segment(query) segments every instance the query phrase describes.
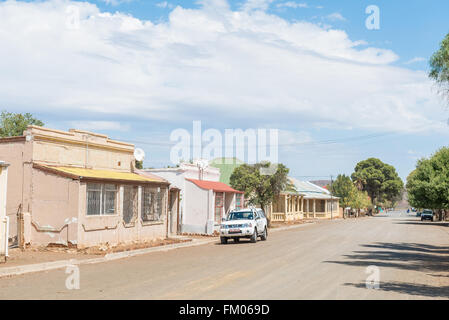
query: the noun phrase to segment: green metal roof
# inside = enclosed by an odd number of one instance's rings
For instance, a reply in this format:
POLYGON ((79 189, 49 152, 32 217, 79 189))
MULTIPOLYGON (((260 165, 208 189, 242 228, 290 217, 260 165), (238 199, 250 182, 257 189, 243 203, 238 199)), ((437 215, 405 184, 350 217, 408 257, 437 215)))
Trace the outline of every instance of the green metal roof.
POLYGON ((236 158, 226 158, 222 157, 224 158, 217 158, 209 162, 210 166, 220 169, 220 182, 230 185, 230 178, 235 168, 239 166, 244 163, 244 162, 236 158))

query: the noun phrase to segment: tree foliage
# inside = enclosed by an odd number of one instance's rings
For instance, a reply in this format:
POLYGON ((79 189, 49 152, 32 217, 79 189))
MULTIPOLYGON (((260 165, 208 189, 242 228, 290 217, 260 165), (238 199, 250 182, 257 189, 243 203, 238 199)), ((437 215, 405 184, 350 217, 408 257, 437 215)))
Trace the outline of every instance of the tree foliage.
POLYGON ((233 188, 245 192, 245 198, 247 198, 251 204, 258 204, 263 208, 272 202, 275 196, 280 194, 280 192, 292 187, 288 180, 289 169, 282 164, 278 164, 276 172, 271 175, 265 175, 261 174, 261 168, 269 168, 271 164, 267 161, 262 163, 258 163, 253 165, 243 164, 236 168, 234 170, 230 178, 230 183, 233 188))
POLYGON ((2 111, 0 118, 0 137, 22 136, 28 125, 44 126, 43 122, 35 118, 29 113, 22 114, 18 113, 14 113, 2 111))
POLYGON ((408 194, 408 200, 411 205, 418 208, 427 208, 437 210, 445 210, 449 209, 449 148, 445 147, 439 150, 428 159, 422 159, 417 162, 416 169, 409 174, 406 186, 408 194))
POLYGON ((141 161, 135 160, 135 165, 136 169, 143 169, 143 161, 141 161))
POLYGON ((448 33, 441 43, 439 50, 435 52, 432 56, 430 60, 430 65, 431 69, 429 73, 429 77, 435 81, 440 88, 442 93, 445 97, 449 99, 449 35, 448 33))
POLYGON ((383 201, 388 201, 393 203, 399 199, 403 187, 403 183, 393 166, 384 163, 380 160, 376 158, 370 158, 360 162, 356 165, 355 170, 351 177, 361 191, 366 191, 373 204, 380 203, 383 201))
POLYGON ((369 197, 366 191, 361 191, 354 187, 350 191, 348 199, 348 203, 351 208, 356 209, 359 213, 360 209, 367 209, 371 207, 372 205, 369 197))
POLYGON ((350 195, 352 190, 356 188, 355 187, 354 184, 349 176, 339 174, 336 179, 331 185, 329 189, 332 193, 334 195, 339 198, 339 202, 341 207, 345 208, 349 206, 350 195))

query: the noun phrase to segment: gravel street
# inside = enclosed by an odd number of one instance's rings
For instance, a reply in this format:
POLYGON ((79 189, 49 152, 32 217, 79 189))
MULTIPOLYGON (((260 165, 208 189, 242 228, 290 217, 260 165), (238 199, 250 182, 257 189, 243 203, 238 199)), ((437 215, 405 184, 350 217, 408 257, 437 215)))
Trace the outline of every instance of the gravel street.
POLYGON ((449 299, 449 228, 446 223, 432 222, 422 222, 417 218, 404 212, 397 211, 374 217, 328 221, 270 234, 267 241, 260 241, 255 244, 244 241, 223 245, 216 243, 155 253, 114 261, 80 267, 80 290, 67 290, 65 284, 67 275, 63 269, 0 279, 0 299, 424 299, 449 299), (366 289, 367 266, 378 266, 380 283, 378 289, 366 289))

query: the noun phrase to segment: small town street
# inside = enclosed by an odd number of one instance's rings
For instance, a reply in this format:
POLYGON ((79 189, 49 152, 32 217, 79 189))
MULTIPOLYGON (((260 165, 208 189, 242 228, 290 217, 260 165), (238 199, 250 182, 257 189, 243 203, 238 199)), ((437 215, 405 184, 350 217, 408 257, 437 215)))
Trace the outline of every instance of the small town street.
POLYGON ((449 228, 446 223, 432 222, 421 222, 418 218, 403 211, 402 210, 367 218, 326 221, 270 234, 267 241, 259 241, 255 244, 244 241, 222 245, 218 242, 205 245, 149 254, 120 260, 80 267, 80 290, 67 290, 65 286, 67 275, 63 269, 0 279, 0 299, 442 299, 449 299, 449 228), (380 289, 366 289, 367 266, 378 266, 380 273, 380 289))

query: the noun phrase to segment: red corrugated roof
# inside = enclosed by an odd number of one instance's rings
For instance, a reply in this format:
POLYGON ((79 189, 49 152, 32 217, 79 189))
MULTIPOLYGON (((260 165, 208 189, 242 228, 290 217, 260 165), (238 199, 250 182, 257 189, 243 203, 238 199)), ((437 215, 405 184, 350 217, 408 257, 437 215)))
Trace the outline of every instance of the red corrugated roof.
POLYGON ((217 192, 226 192, 241 193, 245 193, 240 191, 236 190, 224 183, 220 182, 209 181, 201 180, 189 179, 185 179, 189 181, 190 181, 202 189, 213 190, 217 192))

